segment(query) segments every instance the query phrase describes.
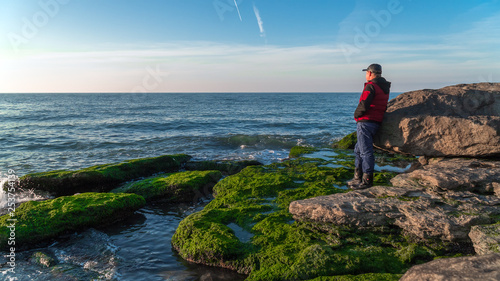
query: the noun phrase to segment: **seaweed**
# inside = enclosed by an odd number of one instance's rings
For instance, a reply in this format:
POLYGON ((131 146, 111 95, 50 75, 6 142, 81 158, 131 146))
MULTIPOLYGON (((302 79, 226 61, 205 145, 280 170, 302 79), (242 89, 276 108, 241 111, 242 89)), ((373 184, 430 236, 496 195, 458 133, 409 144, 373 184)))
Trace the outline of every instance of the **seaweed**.
MULTIPOLYGON (((395 280, 413 264, 430 260, 441 253, 431 248, 407 240, 398 229, 360 229, 341 227, 329 224, 296 221, 288 211, 288 207, 291 201, 348 191, 338 188, 352 175, 352 170, 344 167, 334 168, 324 166, 327 160, 299 158, 265 166, 252 166, 222 180, 214 187, 215 197, 202 211, 189 216, 181 222, 172 239, 173 248, 185 259, 197 263, 228 268, 249 275, 247 280, 305 280, 318 277, 325 278, 352 278, 339 280, 380 280, 395 280), (251 238, 247 240, 239 240, 235 226, 251 234, 251 238)), ((379 180, 386 182, 391 174, 386 174, 379 180)))
MULTIPOLYGON (((182 154, 170 155, 148 158, 136 159, 113 164, 98 165, 75 171, 68 171, 62 170, 30 174, 21 177, 15 186, 16 190, 28 190, 32 189, 46 191, 55 196, 62 196, 91 191, 102 192, 106 192, 116 187, 123 182, 142 177, 150 176, 157 173, 178 171, 192 156, 182 154)), ((4 189, 8 186, 4 185, 4 189)))
POLYGON ((137 210, 145 205, 145 200, 141 196, 133 194, 89 193, 84 193, 71 196, 65 196, 54 199, 43 201, 31 201, 23 203, 12 213, 0 217, 0 244, 2 249, 7 249, 11 247, 24 247, 71 232, 112 223, 122 219, 132 214, 137 210), (12 227, 15 229, 15 238, 10 240, 12 227))

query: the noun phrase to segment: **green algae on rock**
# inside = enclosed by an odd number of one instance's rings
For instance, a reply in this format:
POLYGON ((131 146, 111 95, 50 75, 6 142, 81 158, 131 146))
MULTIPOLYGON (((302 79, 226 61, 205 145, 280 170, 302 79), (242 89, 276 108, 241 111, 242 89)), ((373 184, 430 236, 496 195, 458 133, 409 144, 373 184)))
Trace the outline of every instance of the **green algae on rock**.
POLYGON ((16 209, 14 213, 5 215, 0 217, 0 248, 5 249, 12 247, 18 248, 29 246, 48 239, 54 238, 62 234, 111 223, 123 219, 145 205, 145 200, 141 196, 134 194, 89 193, 88 193, 84 193, 71 196, 66 196, 44 201, 31 201, 23 203, 16 209), (9 240, 12 227, 15 226, 15 240, 9 240))
POLYGON ((231 175, 235 174, 239 172, 243 169, 248 166, 259 166, 263 164, 255 160, 250 160, 234 161, 230 160, 212 161, 206 160, 208 161, 189 161, 185 166, 185 170, 197 170, 201 171, 208 170, 217 170, 221 172, 225 175, 231 175))
POLYGON ((413 264, 422 260, 427 261, 438 254, 432 249, 406 241, 401 233, 393 229, 366 230, 344 228, 312 222, 299 222, 294 220, 287 208, 292 201, 346 191, 336 187, 343 185, 352 175, 352 170, 342 167, 334 168, 326 166, 327 160, 300 158, 264 166, 255 166, 246 168, 237 174, 223 179, 214 188, 215 199, 201 211, 191 215, 182 221, 172 239, 172 245, 183 258, 193 262, 232 269, 249 275, 248 280, 305 280, 322 276, 343 275, 355 275, 368 273, 379 274, 401 274, 413 264))
POLYGON ((291 148, 289 155, 290 158, 296 158, 301 156, 305 154, 309 154, 319 150, 318 149, 313 147, 297 146, 295 146, 291 148))
POLYGON ((346 149, 354 149, 355 146, 357 142, 357 133, 355 132, 352 133, 347 135, 343 138, 337 142, 333 144, 334 149, 335 148, 346 149))
POLYGON ((15 187, 25 190, 32 189, 46 191, 56 196, 61 196, 84 192, 95 191, 101 192, 110 190, 116 187, 121 183, 134 179, 151 175, 162 172, 172 172, 177 171, 192 157, 184 154, 166 155, 157 157, 137 159, 114 164, 109 164, 99 165, 75 171, 68 171, 62 170, 30 174, 21 177, 15 187))
POLYGON ((161 175, 129 183, 111 191, 114 193, 134 193, 143 196, 147 201, 154 200, 159 200, 171 202, 188 202, 197 201, 196 198, 209 195, 212 188, 222 177, 221 171, 207 170, 209 171, 188 171, 161 175))
POLYGON ((36 264, 43 268, 48 268, 53 266, 57 264, 56 260, 52 257, 46 253, 39 251, 37 251, 31 255, 30 260, 31 263, 36 264))

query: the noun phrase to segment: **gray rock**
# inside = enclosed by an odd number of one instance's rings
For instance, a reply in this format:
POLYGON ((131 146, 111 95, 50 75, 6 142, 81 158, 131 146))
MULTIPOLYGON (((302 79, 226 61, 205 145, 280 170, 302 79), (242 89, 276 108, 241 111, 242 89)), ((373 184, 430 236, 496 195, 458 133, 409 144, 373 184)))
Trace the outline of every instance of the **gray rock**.
POLYGON ((477 192, 483 194, 495 194, 500 198, 500 161, 493 161, 474 159, 448 158, 436 158, 424 160, 420 162, 428 163, 421 168, 409 173, 399 175, 393 178, 391 182, 394 186, 422 188, 423 187, 430 188, 436 191, 444 191, 448 190, 455 191, 468 191, 477 192))
POLYGON ((389 188, 384 192, 383 187, 374 187, 369 189, 318 197, 291 202, 289 210, 296 220, 302 220, 324 222, 332 223, 336 225, 345 225, 359 227, 375 227, 388 225, 396 219, 402 217, 402 215, 398 208, 399 200, 391 197, 400 194, 399 189, 389 188))
POLYGON ((500 222, 492 225, 481 225, 473 226, 469 235, 469 236, 473 243, 475 251, 479 255, 491 254, 495 253, 500 254, 500 222))
POLYGON ((369 227, 392 226, 400 227, 406 233, 422 240, 429 240, 444 241, 456 243, 471 243, 468 234, 473 225, 494 223, 494 217, 500 214, 500 199, 493 196, 478 195, 470 192, 457 192, 449 191, 445 193, 438 193, 431 190, 407 188, 377 186, 367 189, 295 201, 290 204, 289 210, 296 220, 323 222, 359 228, 369 227))
POLYGON ((405 93, 398 96, 389 102, 388 107, 383 124, 375 139, 375 146, 386 150, 415 155, 422 155, 435 157, 444 156, 462 156, 473 157, 496 156, 500 155, 500 83, 480 83, 474 84, 449 86, 438 90, 422 90, 405 93))
POLYGON ((53 266, 57 264, 57 263, 54 258, 53 258, 48 254, 41 251, 37 251, 31 255, 30 261, 35 264, 43 268, 48 268, 53 266))
POLYGON ((479 280, 484 281, 496 281, 500 280, 500 255, 496 254, 492 254, 492 255, 439 259, 420 265, 414 266, 408 270, 400 280, 401 281, 475 281, 479 280))

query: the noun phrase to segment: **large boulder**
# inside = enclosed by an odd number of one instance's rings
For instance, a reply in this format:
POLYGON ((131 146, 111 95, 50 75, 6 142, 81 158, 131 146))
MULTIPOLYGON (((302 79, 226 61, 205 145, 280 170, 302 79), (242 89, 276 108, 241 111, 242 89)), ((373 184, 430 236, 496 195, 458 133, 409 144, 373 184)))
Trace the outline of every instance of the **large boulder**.
POLYGON ((436 90, 421 90, 404 93, 389 102, 383 124, 375 139, 375 146, 383 149, 402 153, 435 157, 442 156, 492 157, 500 155, 500 83, 480 83, 478 84, 463 84, 451 86, 436 90))
POLYGON ((401 281, 416 281, 439 280, 447 280, 466 281, 471 280, 494 281, 500 280, 500 255, 496 254, 490 255, 441 259, 440 259, 424 264, 415 266, 408 270, 400 280, 401 281))

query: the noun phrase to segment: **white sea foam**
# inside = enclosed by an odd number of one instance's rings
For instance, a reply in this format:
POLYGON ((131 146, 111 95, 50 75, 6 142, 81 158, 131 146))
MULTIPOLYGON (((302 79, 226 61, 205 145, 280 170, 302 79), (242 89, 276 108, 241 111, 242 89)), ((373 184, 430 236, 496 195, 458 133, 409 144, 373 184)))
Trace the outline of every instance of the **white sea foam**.
POLYGON ((10 202, 15 202, 16 206, 22 203, 29 201, 37 201, 47 199, 50 197, 47 195, 43 195, 38 193, 33 190, 23 190, 17 189, 15 193, 10 193, 2 188, 9 180, 7 177, 0 177, 0 214, 6 214, 9 210, 9 198, 13 198, 10 202))

